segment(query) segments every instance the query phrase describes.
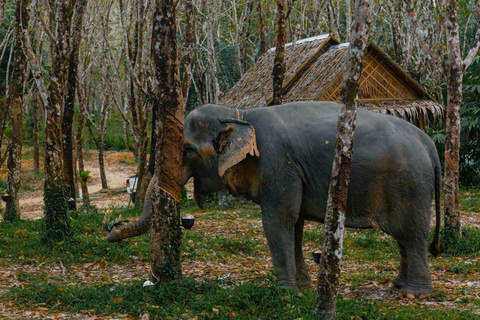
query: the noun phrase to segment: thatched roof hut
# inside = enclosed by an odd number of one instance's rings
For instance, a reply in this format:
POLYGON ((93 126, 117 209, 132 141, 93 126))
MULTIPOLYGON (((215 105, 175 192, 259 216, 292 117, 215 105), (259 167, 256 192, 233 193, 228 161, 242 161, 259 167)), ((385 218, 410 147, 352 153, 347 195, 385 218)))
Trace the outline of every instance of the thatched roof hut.
MULTIPOLYGON (((359 90, 359 106, 368 109, 398 116, 422 126, 424 119, 430 122, 440 119, 443 114, 443 107, 438 103, 414 80, 409 76, 386 54, 374 44, 370 44, 367 49, 359 90)), ((348 44, 340 44, 332 35, 322 35, 287 44, 285 59, 284 102, 312 100, 321 101, 338 101, 343 72, 343 65, 348 49, 348 44)), ((269 106, 272 102, 272 78, 271 74, 275 53, 274 47, 259 58, 258 63, 243 76, 240 80, 220 101, 224 105, 245 109, 261 106, 269 106)))

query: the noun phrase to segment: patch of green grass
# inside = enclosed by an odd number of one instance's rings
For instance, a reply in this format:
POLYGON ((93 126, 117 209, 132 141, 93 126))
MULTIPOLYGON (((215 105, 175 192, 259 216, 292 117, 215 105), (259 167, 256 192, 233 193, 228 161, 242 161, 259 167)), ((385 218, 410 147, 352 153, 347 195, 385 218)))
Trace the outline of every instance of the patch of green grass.
MULTIPOLYGON (((248 282, 238 286, 225 288, 212 281, 198 282, 190 278, 184 278, 173 283, 160 285, 152 289, 143 289, 141 282, 134 282, 128 285, 113 284, 81 286, 68 286, 63 284, 44 282, 36 282, 22 288, 11 288, 8 295, 16 301, 18 307, 30 307, 34 304, 42 304, 53 312, 80 312, 84 310, 91 310, 98 315, 105 315, 117 313, 130 315, 138 317, 148 312, 152 318, 163 319, 186 319, 196 317, 200 319, 308 319, 316 319, 314 312, 316 296, 314 289, 303 289, 300 294, 274 286, 264 287, 248 282)), ((413 319, 473 319, 477 316, 470 311, 427 309, 422 306, 404 306, 394 303, 383 303, 362 298, 346 299, 339 297, 337 311, 337 319, 413 319)))
MULTIPOLYGON (((73 240, 57 243, 47 247, 40 242, 41 233, 44 228, 44 219, 34 220, 23 220, 13 223, 1 222, 0 233, 0 256, 4 257, 3 263, 19 263, 36 264, 42 262, 54 262, 60 260, 66 265, 91 262, 129 262, 132 256, 136 256, 142 261, 148 261, 149 257, 148 234, 143 235, 135 238, 124 240, 122 244, 114 243, 108 243, 105 238, 107 233, 102 228, 104 213, 98 211, 93 207, 87 210, 81 210, 70 213, 73 236, 73 240)), ((125 217, 140 215, 139 209, 114 208, 110 210, 118 210, 125 217)))
POLYGON ((476 227, 471 227, 467 226, 462 228, 462 237, 456 241, 451 243, 443 243, 445 249, 444 256, 478 256, 480 253, 480 228, 476 227))
POLYGON ((460 197, 460 207, 462 211, 473 212, 475 212, 480 213, 480 188, 476 187, 463 187, 461 188, 460 197))
POLYGON ((218 235, 213 236, 204 234, 200 231, 194 232, 184 232, 182 240, 182 252, 187 259, 196 259, 203 258, 209 260, 213 259, 213 254, 219 262, 227 261, 240 254, 253 256, 258 251, 264 251, 268 250, 265 244, 260 240, 249 237, 237 235, 234 237, 226 237, 218 235))

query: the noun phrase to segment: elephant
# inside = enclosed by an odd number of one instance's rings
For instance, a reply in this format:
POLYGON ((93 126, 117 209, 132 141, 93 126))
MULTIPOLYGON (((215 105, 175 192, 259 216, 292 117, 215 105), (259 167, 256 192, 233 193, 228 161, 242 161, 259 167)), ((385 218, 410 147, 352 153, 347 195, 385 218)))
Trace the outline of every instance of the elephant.
MULTIPOLYGON (((233 196, 242 196, 260 205, 264 230, 279 283, 284 287, 294 289, 312 285, 304 259, 302 245, 304 224, 306 220, 324 222, 333 161, 339 109, 339 104, 332 102, 296 102, 282 105, 241 110, 219 105, 210 104, 199 106, 189 113, 185 119, 182 185, 193 177, 196 204, 202 209, 206 195, 226 188, 233 196)), ((345 226, 351 228, 377 228, 393 237, 398 243, 400 255, 400 271, 393 284, 404 295, 412 294, 416 296, 432 293, 431 276, 427 259, 427 244, 430 228, 432 200, 435 196, 436 225, 434 238, 429 251, 434 256, 440 255, 440 214, 441 168, 434 142, 421 130, 403 119, 358 108, 348 195, 345 226)), ((121 229, 112 230, 111 241, 130 235, 121 229)), ((139 220, 144 222, 149 219, 149 207, 139 220)), ((140 231, 134 224, 123 229, 140 231)))

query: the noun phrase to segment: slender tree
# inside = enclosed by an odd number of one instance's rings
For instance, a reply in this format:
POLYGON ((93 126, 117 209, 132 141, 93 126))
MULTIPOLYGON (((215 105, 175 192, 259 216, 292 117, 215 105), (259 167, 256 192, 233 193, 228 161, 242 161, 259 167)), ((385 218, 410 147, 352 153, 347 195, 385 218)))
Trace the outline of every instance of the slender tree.
POLYGON ((150 239, 151 274, 156 282, 167 282, 181 277, 180 252, 181 233, 180 226, 180 210, 181 172, 183 149, 183 126, 185 110, 181 93, 181 85, 179 73, 179 62, 177 54, 176 27, 176 0, 155 0, 152 18, 154 22, 152 48, 153 52, 155 73, 158 85, 156 95, 159 106, 156 128, 157 132, 155 174, 158 178, 158 183, 153 193, 152 220, 150 239))
MULTIPOLYGON (((14 59, 12 79, 9 90, 7 103, 10 109, 12 118, 12 130, 9 148, 7 166, 8 170, 7 189, 7 194, 11 197, 6 203, 6 211, 3 219, 13 222, 20 219, 20 209, 18 195, 20 184, 21 156, 23 140, 23 135, 22 131, 23 125, 23 112, 22 112, 24 88, 24 81, 26 58, 22 49, 20 28, 17 27, 14 45, 14 59)), ((15 17, 17 26, 28 23, 28 0, 18 0, 16 4, 16 10, 15 17)))
POLYGON ((285 53, 286 31, 286 4, 285 0, 277 0, 277 9, 276 32, 276 49, 272 74, 273 78, 273 100, 272 105, 282 104, 282 98, 283 94, 282 90, 284 77, 285 67, 285 53))
MULTIPOLYGON (((63 156, 64 156, 63 163, 65 182, 67 184, 71 198, 76 199, 75 176, 75 160, 74 153, 75 149, 74 136, 74 129, 73 125, 75 110, 75 100, 77 85, 78 70, 80 46, 82 35, 82 30, 84 13, 89 0, 78 0, 76 4, 75 16, 72 29, 71 44, 71 50, 69 55, 67 79, 68 83, 62 120, 63 156)), ((76 210, 76 201, 70 201, 70 210, 76 210)))
POLYGON ((445 154, 444 179, 445 207, 445 236, 447 241, 451 240, 455 240, 461 236, 461 221, 460 216, 459 193, 460 131, 461 127, 460 122, 460 113, 463 102, 462 89, 462 84, 463 76, 467 68, 471 64, 479 49, 480 43, 480 0, 474 0, 473 9, 477 18, 479 25, 474 42, 466 58, 462 61, 462 56, 460 48, 460 37, 457 13, 457 0, 448 0, 446 6, 447 38, 447 44, 448 58, 446 64, 447 86, 447 107, 445 129, 446 127, 445 154))
POLYGON ((319 319, 336 319, 336 304, 339 281, 347 203, 347 196, 350 179, 350 172, 353 154, 353 145, 355 130, 357 96, 363 61, 365 54, 372 17, 373 0, 355 0, 354 18, 350 35, 350 44, 344 70, 340 96, 340 106, 335 148, 335 152, 327 205, 324 229, 324 239, 318 277, 316 311, 319 319))

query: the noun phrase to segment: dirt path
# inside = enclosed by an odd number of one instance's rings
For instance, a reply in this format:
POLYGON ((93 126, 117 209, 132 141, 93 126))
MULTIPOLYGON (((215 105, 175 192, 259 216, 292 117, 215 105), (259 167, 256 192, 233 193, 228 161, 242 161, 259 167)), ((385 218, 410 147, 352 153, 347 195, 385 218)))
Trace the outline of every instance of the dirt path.
MULTIPOLYGON (((127 177, 135 173, 136 166, 133 162, 133 154, 130 152, 108 152, 105 161, 105 169, 107 178, 108 188, 113 189, 125 187, 125 182, 127 177)), ((32 183, 37 190, 20 193, 21 219, 38 219, 43 217, 43 193, 41 186, 42 181, 32 183)), ((101 196, 101 199, 91 201, 94 205, 101 209, 113 206, 124 205, 128 204, 129 196, 127 193, 110 194, 103 193, 95 196, 101 196)), ((90 196, 96 193, 102 189, 100 175, 100 171, 98 167, 98 159, 94 157, 85 162, 85 169, 91 172, 92 179, 88 184, 90 196)), ((33 167, 33 162, 27 159, 22 166, 28 170, 33 167)))

